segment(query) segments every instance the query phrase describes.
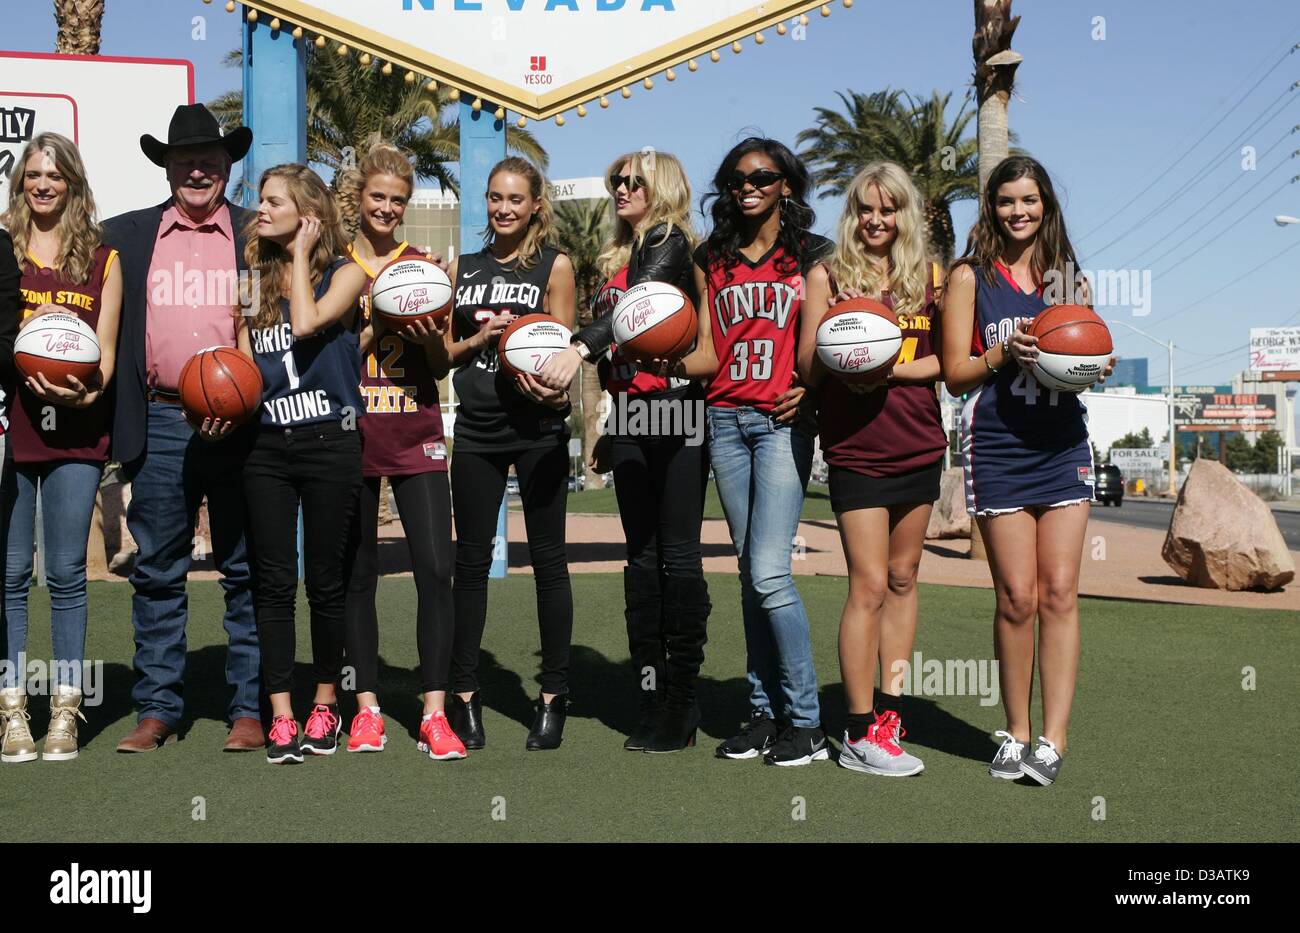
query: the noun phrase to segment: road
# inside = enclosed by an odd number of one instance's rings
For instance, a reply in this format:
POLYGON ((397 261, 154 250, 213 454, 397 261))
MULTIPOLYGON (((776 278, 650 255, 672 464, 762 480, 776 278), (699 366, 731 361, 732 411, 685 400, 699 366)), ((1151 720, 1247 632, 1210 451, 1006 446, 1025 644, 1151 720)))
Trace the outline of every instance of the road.
MULTIPOLYGON (((1174 502, 1167 500, 1143 500, 1126 498, 1121 508, 1094 503, 1091 516, 1097 520, 1121 523, 1132 526, 1168 530, 1174 502)), ((1300 512, 1274 510, 1273 514, 1289 548, 1293 550, 1300 550, 1300 512)))

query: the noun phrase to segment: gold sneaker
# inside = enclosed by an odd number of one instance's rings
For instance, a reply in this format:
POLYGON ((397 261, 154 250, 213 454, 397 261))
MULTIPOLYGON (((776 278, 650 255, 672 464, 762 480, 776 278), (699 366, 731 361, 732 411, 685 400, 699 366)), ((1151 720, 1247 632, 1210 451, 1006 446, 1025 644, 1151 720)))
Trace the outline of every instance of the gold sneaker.
POLYGON ((28 724, 30 717, 27 711, 27 697, 21 687, 0 689, 0 729, 3 733, 3 743, 0 747, 0 762, 13 763, 35 760, 37 756, 35 745, 28 724))
POLYGON ((56 693, 51 696, 51 716, 49 730, 45 739, 42 755, 44 760, 69 760, 78 757, 77 731, 76 718, 87 721, 80 709, 82 694, 79 690, 63 687, 59 687, 56 693))

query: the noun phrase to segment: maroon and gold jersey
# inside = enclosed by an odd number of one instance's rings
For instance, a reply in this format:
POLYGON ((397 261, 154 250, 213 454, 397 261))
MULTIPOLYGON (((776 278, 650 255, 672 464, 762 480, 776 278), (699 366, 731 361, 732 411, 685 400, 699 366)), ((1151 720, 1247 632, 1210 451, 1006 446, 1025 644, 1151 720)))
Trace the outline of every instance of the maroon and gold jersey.
MULTIPOLYGON (((941 459, 947 445, 935 383, 919 384, 884 384, 865 396, 851 392, 839 379, 829 375, 821 387, 818 418, 822 451, 827 464, 871 476, 894 476, 926 467, 941 459)), ((938 342, 936 330, 939 318, 931 287, 927 287, 925 306, 916 313, 900 315, 898 321, 904 338, 897 363, 908 363, 936 354, 938 342)), ((887 293, 880 300, 892 309, 892 299, 887 293)))
MULTIPOLYGON (((86 410, 56 406, 20 386, 8 393, 12 399, 8 437, 15 462, 40 462, 65 459, 104 462, 108 460, 109 437, 113 408, 112 386, 86 410)), ((42 304, 54 304, 79 317, 92 329, 97 329, 101 308, 103 287, 118 253, 102 243, 94 254, 94 264, 85 284, 71 284, 55 270, 42 265, 29 255, 23 263, 20 287, 25 320, 42 304)))
MULTIPOLYGON (((778 399, 794 385, 799 318, 806 272, 812 263, 797 264, 789 259, 779 243, 755 263, 740 255, 738 263, 728 268, 707 256, 707 242, 696 253, 696 263, 706 272, 707 300, 715 352, 719 361, 719 371, 708 384, 707 405, 723 407, 751 407, 765 412, 774 409, 778 399)), ((809 258, 820 256, 830 244, 824 238, 809 236, 809 258)))
MULTIPOLYGON (((375 327, 375 339, 370 352, 362 362, 360 386, 366 409, 365 416, 359 420, 363 437, 363 475, 369 477, 410 475, 448 470, 448 462, 438 389, 424 348, 380 324, 375 327)), ((373 324, 369 299, 369 285, 386 263, 407 256, 423 257, 424 253, 403 242, 379 268, 372 269, 348 246, 349 257, 363 268, 369 279, 361 300, 361 308, 365 322, 373 324)))

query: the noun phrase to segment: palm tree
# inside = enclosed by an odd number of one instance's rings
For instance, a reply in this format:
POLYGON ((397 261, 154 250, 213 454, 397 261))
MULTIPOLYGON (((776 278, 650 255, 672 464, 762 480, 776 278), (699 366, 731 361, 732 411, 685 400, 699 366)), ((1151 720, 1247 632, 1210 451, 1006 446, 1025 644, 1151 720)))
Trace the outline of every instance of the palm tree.
POLYGON ((798 134, 802 157, 813 169, 815 182, 833 195, 843 196, 856 173, 871 160, 890 160, 908 170, 925 200, 924 210, 930 245, 945 267, 951 260, 955 245, 951 206, 957 201, 978 198, 976 167, 977 145, 973 137, 962 138, 974 116, 964 104, 950 123, 946 116, 952 95, 933 91, 928 99, 919 100, 904 91, 887 89, 878 92, 838 94, 844 112, 824 107, 815 108, 816 124, 798 134))
MULTIPOLYGON (((443 188, 459 194, 454 164, 460 160, 459 117, 443 122, 443 109, 456 107, 445 87, 429 94, 421 80, 408 84, 400 73, 384 76, 377 63, 362 65, 356 59, 318 51, 310 45, 307 60, 307 161, 338 168, 351 156, 359 157, 375 139, 383 139, 413 154, 417 176, 435 181, 443 188)), ((507 150, 529 159, 545 171, 549 158, 534 136, 526 130, 507 127, 507 150)), ((208 106, 226 131, 243 123, 243 92, 231 91, 211 101, 208 106)), ((231 50, 222 62, 233 68, 242 65, 242 50, 231 50)))
POLYGON ((978 104, 979 182, 981 189, 995 166, 1010 154, 1010 137, 1008 119, 1008 106, 1017 67, 1024 59, 1009 47, 1021 17, 1011 15, 1012 0, 974 0, 975 31, 973 41, 974 67, 974 85, 978 104))
MULTIPOLYGON (((601 200, 574 200, 557 202, 555 214, 555 240, 557 245, 567 253, 574 268, 578 309, 578 326, 589 324, 592 319, 592 301, 604 282, 596 261, 610 233, 610 213, 608 203, 601 200)), ((583 367, 576 378, 581 380, 581 392, 585 481, 591 489, 596 477, 589 465, 594 445, 600 433, 598 422, 602 392, 593 367, 583 367)))
POLYGON ((100 49, 105 0, 54 0, 54 14, 57 26, 56 52, 60 54, 79 55, 97 55, 100 49))

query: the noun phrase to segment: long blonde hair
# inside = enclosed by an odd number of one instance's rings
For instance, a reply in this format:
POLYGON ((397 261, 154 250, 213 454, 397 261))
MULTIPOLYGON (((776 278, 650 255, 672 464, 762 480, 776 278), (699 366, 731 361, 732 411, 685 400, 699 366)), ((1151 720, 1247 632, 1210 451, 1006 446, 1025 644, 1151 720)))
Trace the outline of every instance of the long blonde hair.
POLYGON ((633 249, 639 247, 646 233, 662 223, 667 225, 662 239, 667 239, 673 228, 680 229, 693 245, 695 239, 690 220, 691 192, 687 176, 679 160, 672 154, 647 148, 619 156, 607 167, 604 182, 612 198, 615 194, 608 179, 628 163, 631 176, 642 181, 646 191, 647 213, 635 230, 626 220, 616 217, 612 237, 608 240, 596 263, 601 275, 607 279, 628 263, 633 249))
MULTIPOLYGON (((325 271, 342 252, 346 244, 338 209, 329 189, 315 172, 302 164, 284 164, 267 169, 259 183, 259 198, 269 179, 280 178, 300 215, 313 215, 321 221, 321 236, 311 253, 311 280, 314 286, 319 285, 325 271)), ((270 327, 282 322, 281 300, 287 296, 282 285, 292 267, 292 256, 277 242, 259 237, 257 216, 255 212, 244 230, 246 241, 244 254, 248 268, 259 273, 260 304, 250 322, 251 327, 270 327)))
POLYGON ((335 186, 338 192, 341 214, 352 209, 356 212, 355 224, 344 223, 345 233, 352 239, 361 232, 364 222, 364 206, 361 201, 365 186, 369 179, 377 175, 390 175, 396 177, 407 185, 409 194, 413 194, 415 189, 415 174, 410 159, 402 150, 388 143, 376 140, 357 165, 342 170, 336 175, 335 186))
POLYGON ((857 289, 878 298, 887 282, 892 298, 894 311, 899 314, 915 313, 924 308, 927 284, 930 280, 930 252, 927 247, 922 196, 904 168, 894 162, 878 161, 869 164, 857 174, 850 184, 838 227, 837 245, 831 261, 831 267, 838 287, 857 289), (876 257, 867 251, 858 234, 860 224, 859 215, 873 185, 894 204, 897 233, 887 258, 876 257))
MULTIPOLYGON (((528 227, 518 249, 518 268, 525 270, 530 269, 540 261, 542 249, 552 239, 554 224, 554 211, 544 176, 531 162, 519 157, 509 157, 495 164, 490 173, 488 181, 489 189, 493 178, 503 172, 520 175, 528 179, 531 197, 539 203, 539 208, 530 219, 528 227)), ((489 248, 496 238, 490 223, 484 232, 484 245, 489 248)))
POLYGON ((102 231, 96 220, 96 208, 86 171, 77 146, 70 139, 55 133, 40 133, 27 144, 11 172, 8 210, 0 217, 0 223, 9 230, 13 241, 15 256, 20 266, 28 260, 31 214, 24 191, 24 176, 28 162, 33 155, 43 153, 49 158, 66 181, 68 186, 63 209, 56 230, 60 245, 54 267, 67 282, 80 285, 87 283, 95 264, 95 253, 102 242, 102 231))

